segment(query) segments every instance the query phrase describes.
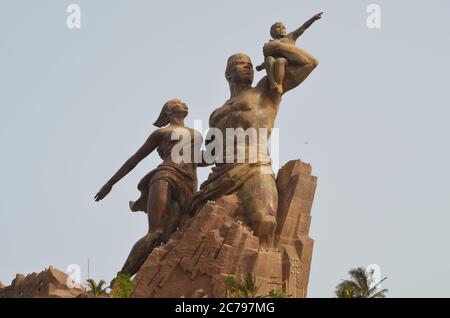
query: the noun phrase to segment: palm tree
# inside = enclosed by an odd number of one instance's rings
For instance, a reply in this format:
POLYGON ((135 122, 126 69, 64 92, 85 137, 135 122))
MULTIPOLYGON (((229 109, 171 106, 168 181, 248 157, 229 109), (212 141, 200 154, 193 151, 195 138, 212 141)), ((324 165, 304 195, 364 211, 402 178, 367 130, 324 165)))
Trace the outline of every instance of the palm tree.
POLYGON ((89 290, 88 289, 89 294, 95 298, 102 296, 104 294, 106 294, 106 289, 107 291, 108 287, 102 287, 106 285, 106 283, 104 280, 100 280, 98 283, 98 285, 93 279, 89 279, 88 278, 87 283, 89 290))
POLYGON ((110 287, 109 287, 111 290, 110 297, 115 298, 131 298, 135 285, 131 278, 132 277, 128 274, 118 274, 111 282, 110 287))
POLYGON ((363 267, 359 267, 350 270, 349 274, 351 278, 350 280, 343 280, 336 288, 335 293, 338 298, 385 298, 388 291, 388 289, 378 290, 379 285, 385 280, 387 279, 387 276, 374 285, 372 287, 371 285, 374 279, 373 276, 374 271, 372 270, 368 273, 363 267))
POLYGON ((225 284, 227 288, 229 295, 233 298, 257 298, 258 287, 256 285, 256 281, 251 273, 247 273, 244 277, 237 280, 234 276, 228 275, 225 279, 225 284))

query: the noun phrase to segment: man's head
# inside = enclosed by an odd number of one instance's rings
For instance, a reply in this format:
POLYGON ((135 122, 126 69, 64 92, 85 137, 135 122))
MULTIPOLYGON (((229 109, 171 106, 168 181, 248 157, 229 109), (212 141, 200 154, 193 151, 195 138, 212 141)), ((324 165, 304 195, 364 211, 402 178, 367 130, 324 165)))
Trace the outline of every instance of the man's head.
POLYGON ((252 85, 254 75, 253 66, 250 57, 243 53, 239 53, 233 55, 228 58, 227 65, 225 73, 226 80, 230 83, 239 83, 252 85))
POLYGON ((285 37, 287 34, 286 28, 283 22, 277 22, 271 26, 270 33, 273 39, 277 39, 285 37))

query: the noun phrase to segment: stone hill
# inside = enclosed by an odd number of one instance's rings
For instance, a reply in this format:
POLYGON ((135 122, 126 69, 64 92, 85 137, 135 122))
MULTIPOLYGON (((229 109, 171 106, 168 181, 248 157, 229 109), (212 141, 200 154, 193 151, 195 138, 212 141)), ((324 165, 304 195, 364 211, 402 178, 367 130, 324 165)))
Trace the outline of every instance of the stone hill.
POLYGON ((77 297, 85 293, 85 289, 80 285, 73 283, 67 274, 59 270, 52 267, 49 268, 39 273, 31 273, 26 276, 22 274, 17 274, 10 286, 0 287, 0 298, 70 298, 77 297))
POLYGON ((311 176, 311 166, 298 160, 288 162, 278 173, 276 181, 279 195, 279 205, 277 215, 277 248, 265 251, 259 247, 259 240, 245 223, 241 216, 242 208, 236 195, 225 196, 214 202, 210 201, 202 207, 195 217, 188 219, 166 244, 154 249, 135 277, 134 297, 222 297, 226 296, 225 277, 230 274, 238 276, 250 273, 255 277, 260 294, 266 294, 270 291, 282 289, 294 297, 306 297, 312 255, 313 241, 308 235, 311 217, 311 210, 318 177, 311 176))

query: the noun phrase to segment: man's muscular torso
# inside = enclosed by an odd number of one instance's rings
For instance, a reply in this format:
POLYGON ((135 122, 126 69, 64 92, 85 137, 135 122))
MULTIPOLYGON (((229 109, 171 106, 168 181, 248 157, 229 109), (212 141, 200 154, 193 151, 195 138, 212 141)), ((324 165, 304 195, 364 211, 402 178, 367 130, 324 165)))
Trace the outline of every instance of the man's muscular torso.
MULTIPOLYGON (((267 79, 265 78, 255 87, 249 88, 238 95, 228 100, 225 104, 214 111, 210 117, 210 127, 220 129, 223 135, 224 141, 224 156, 225 154, 226 128, 241 128, 245 130, 250 128, 254 128, 258 134, 258 139, 263 136, 259 136, 260 128, 267 128, 267 136, 264 137, 269 139, 271 133, 281 100, 281 96, 272 94, 267 87, 267 79)), ((239 145, 236 147, 244 146, 248 148, 247 141, 245 145, 239 145)))
MULTIPOLYGON (((271 167, 268 168, 266 158, 270 160, 270 156, 259 156, 263 152, 268 155, 267 143, 264 150, 260 148, 261 143, 260 128, 267 129, 264 143, 268 142, 281 101, 281 93, 271 89, 269 80, 266 75, 255 87, 251 87, 253 80, 253 66, 249 57, 241 53, 231 55, 228 60, 225 75, 230 87, 231 98, 221 107, 217 109, 211 114, 209 124, 214 133, 214 128, 220 130, 225 140, 227 136, 227 128, 248 130, 255 129, 258 137, 258 162, 263 164, 250 167, 249 169, 261 169, 243 182, 236 191, 243 208, 243 214, 246 220, 260 240, 261 246, 272 247, 275 242, 276 214, 278 206, 278 194, 274 177, 271 167), (259 159, 265 157, 264 161, 259 159)), ((264 55, 283 55, 288 61, 283 86, 284 93, 298 86, 312 71, 317 66, 318 61, 305 51, 279 41, 274 41, 264 45, 264 55)), ((228 194, 229 180, 239 181, 239 175, 233 175, 231 179, 225 174, 231 170, 224 169, 225 173, 221 174, 221 169, 213 170, 200 193, 200 198, 207 197, 211 192, 215 198, 219 197, 222 190, 224 196, 228 194), (207 187, 219 180, 219 185, 213 185, 215 192, 207 187), (223 189, 220 189, 220 180, 223 180, 223 189)), ((226 152, 227 142, 223 142, 225 152, 215 158, 217 167, 222 164, 216 160, 226 156, 225 164, 230 163, 227 159, 233 159, 231 154, 226 152)), ((238 162, 232 161, 236 165, 230 168, 241 167, 238 157, 238 162)), ((248 141, 243 143, 247 155, 248 147, 248 141)), ((247 177, 244 172, 242 178, 247 177)), ((246 157, 244 162, 249 162, 246 157)))

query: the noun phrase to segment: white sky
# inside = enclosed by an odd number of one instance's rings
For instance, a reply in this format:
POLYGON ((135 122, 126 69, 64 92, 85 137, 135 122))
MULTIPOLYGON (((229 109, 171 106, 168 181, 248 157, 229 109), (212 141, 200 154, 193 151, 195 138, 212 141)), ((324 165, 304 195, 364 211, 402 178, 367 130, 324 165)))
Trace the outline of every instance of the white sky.
MULTIPOLYGON (((311 236, 316 240, 309 286, 309 297, 332 297, 334 288, 352 267, 379 264, 391 297, 449 296, 447 270, 450 266, 449 243, 450 199, 448 182, 450 175, 448 79, 450 48, 448 40, 450 2, 446 1, 299 1, 148 1, 78 0, 82 10, 82 26, 79 31, 66 28, 66 8, 70 1, 4 1, 0 3, 0 158, 0 280, 8 284, 16 274, 42 270, 49 264, 64 270, 69 264, 81 264, 83 279, 87 277, 87 257, 91 263, 91 277, 110 280, 121 267, 134 242, 147 232, 146 215, 129 213, 128 201, 138 198, 136 186, 142 176, 158 164, 160 158, 153 154, 118 184, 104 201, 95 204, 93 195, 152 132, 152 125, 165 101, 178 96, 190 105, 189 125, 196 119, 207 122, 210 112, 228 98, 228 87, 223 75, 227 56, 238 51, 251 55, 254 65, 262 61, 262 46, 269 38, 268 29, 273 22, 283 20, 291 31, 316 13, 325 10, 324 18, 311 27, 297 43, 321 60, 320 65, 301 87, 285 96, 275 125, 280 128, 280 157, 282 162, 298 158, 311 163, 319 181, 312 216, 311 236), (369 3, 381 4, 382 29, 368 29, 366 8, 369 3)), ((201 181, 207 176, 208 168, 199 172, 201 181)))

